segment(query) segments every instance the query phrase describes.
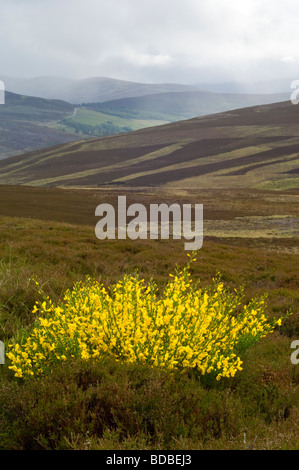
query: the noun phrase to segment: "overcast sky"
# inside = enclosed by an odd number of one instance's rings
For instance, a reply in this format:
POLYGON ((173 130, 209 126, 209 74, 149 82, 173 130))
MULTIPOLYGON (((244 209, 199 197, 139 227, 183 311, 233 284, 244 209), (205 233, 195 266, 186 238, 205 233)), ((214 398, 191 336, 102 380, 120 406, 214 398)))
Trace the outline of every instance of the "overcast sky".
POLYGON ((148 83, 161 82, 194 83, 239 80, 244 81, 283 78, 299 79, 299 0, 111 0, 0 0, 0 76, 32 77, 48 75, 56 75, 74 78, 105 76, 148 83))

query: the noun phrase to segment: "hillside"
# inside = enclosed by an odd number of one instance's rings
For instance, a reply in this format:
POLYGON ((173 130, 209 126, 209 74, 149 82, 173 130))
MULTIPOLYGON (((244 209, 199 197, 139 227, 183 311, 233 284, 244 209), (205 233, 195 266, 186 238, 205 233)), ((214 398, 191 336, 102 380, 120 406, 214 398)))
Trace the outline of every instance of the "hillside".
POLYGON ((282 101, 287 98, 287 94, 263 95, 231 94, 196 91, 184 91, 178 92, 157 93, 138 97, 123 98, 102 103, 86 103, 76 107, 76 111, 73 116, 52 123, 50 127, 57 130, 69 133, 75 132, 84 138, 89 137, 99 137, 127 132, 168 123, 221 112, 261 104, 267 104, 282 101))
POLYGON ((20 95, 5 91, 5 104, 0 106, 0 159, 25 152, 63 143, 78 140, 78 136, 75 136, 73 133, 65 132, 47 127, 50 122, 52 123, 70 116, 74 113, 74 108, 72 104, 59 100, 48 100, 39 98, 20 95))
POLYGON ((140 130, 125 134, 98 139, 67 144, 10 158, 0 162, 0 184, 22 184, 40 186, 97 187, 119 185, 123 187, 132 187, 165 186, 183 188, 231 188, 290 189, 299 187, 298 167, 299 143, 298 108, 288 102, 246 108, 140 130))
POLYGON ((289 94, 259 94, 213 93, 205 91, 185 91, 183 92, 171 92, 135 97, 126 98, 100 103, 89 103, 87 108, 97 111, 112 115, 130 119, 158 119, 170 122, 206 115, 257 105, 270 104, 288 100, 289 94))
MULTIPOLYGON (((58 144, 98 137, 109 136, 190 118, 257 104, 270 103, 284 99, 284 95, 240 95, 190 91, 158 93, 163 87, 156 87, 156 93, 139 97, 134 97, 140 87, 134 88, 132 84, 126 88, 122 82, 119 88, 121 96, 122 90, 133 95, 129 98, 99 103, 74 104, 60 99, 49 99, 18 94, 5 91, 5 104, 0 106, 0 159, 20 154, 34 150, 38 150, 58 144)), ((103 82, 98 90, 104 96, 109 87, 107 82, 103 82)), ((85 96, 93 89, 91 84, 86 82, 85 96)), ((59 88, 53 88, 53 97, 60 94, 59 88)), ((36 90, 30 88, 26 91, 38 93, 39 88, 37 83, 36 90)), ((117 87, 111 88, 109 94, 114 92, 118 96, 117 87)), ((143 86, 143 92, 148 91, 147 87, 143 86)), ((93 99, 100 99, 96 93, 93 99)))
POLYGON ((49 124, 48 127, 61 131, 69 133, 76 133, 80 138, 99 137, 129 132, 147 127, 155 126, 169 122, 166 118, 165 120, 156 119, 136 118, 128 116, 120 116, 108 114, 104 112, 98 111, 89 107, 81 106, 75 108, 73 115, 58 121, 49 124))
POLYGON ((0 106, 0 159, 34 150, 38 150, 59 144, 86 139, 96 136, 114 135, 120 133, 161 124, 159 120, 121 118, 117 116, 111 116, 104 113, 75 106, 65 101, 54 99, 48 99, 16 94, 5 91, 5 104, 0 106))
POLYGON ((198 83, 197 86, 202 90, 225 93, 235 93, 258 94, 267 94, 290 93, 291 89, 291 84, 295 78, 292 76, 283 79, 275 78, 265 80, 253 81, 252 79, 248 79, 248 81, 242 81, 214 82, 198 83))

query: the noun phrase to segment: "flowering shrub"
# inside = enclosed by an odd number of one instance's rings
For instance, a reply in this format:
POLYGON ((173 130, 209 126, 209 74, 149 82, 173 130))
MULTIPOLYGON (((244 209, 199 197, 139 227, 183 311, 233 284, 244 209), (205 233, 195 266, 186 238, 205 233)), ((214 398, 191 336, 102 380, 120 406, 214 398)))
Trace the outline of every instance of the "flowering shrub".
POLYGON ((89 278, 74 285, 73 289, 66 292, 62 303, 55 305, 48 297, 42 302, 35 303, 34 312, 39 314, 31 331, 23 333, 23 337, 20 343, 11 344, 7 356, 11 362, 10 368, 15 372, 15 376, 24 378, 49 372, 55 363, 62 362, 74 357, 85 359, 100 360, 103 355, 109 355, 118 360, 145 363, 151 366, 172 369, 194 368, 201 374, 214 374, 219 381, 223 377, 233 377, 238 370, 242 370, 241 352, 267 334, 273 331, 276 324, 281 324, 281 319, 270 323, 264 314, 265 305, 264 298, 254 299, 242 307, 243 289, 232 293, 225 289, 220 279, 215 279, 212 288, 202 289, 190 279, 190 264, 196 259, 194 252, 185 268, 172 275, 168 283, 159 297, 155 283, 151 282, 147 285, 137 276, 125 276, 107 291, 102 284, 89 278))

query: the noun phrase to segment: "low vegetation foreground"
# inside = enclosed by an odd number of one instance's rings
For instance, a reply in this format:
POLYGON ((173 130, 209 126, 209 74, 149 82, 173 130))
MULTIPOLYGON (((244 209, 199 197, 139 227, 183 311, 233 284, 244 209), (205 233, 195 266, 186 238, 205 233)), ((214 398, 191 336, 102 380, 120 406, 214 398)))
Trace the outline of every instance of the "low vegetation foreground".
MULTIPOLYGON (((16 187, 3 187, 7 197, 0 204, 1 216, 0 275, 0 338, 5 344, 7 359, 0 369, 0 449, 161 449, 298 449, 298 366, 291 362, 291 342, 298 339, 298 240, 291 230, 283 235, 245 236, 237 232, 240 210, 245 215, 267 217, 287 213, 295 219, 294 193, 276 194, 281 203, 272 204, 271 193, 266 192, 253 204, 239 194, 237 206, 232 191, 223 194, 228 210, 221 212, 217 192, 201 194, 207 206, 206 219, 212 225, 231 221, 235 236, 206 234, 203 247, 195 254, 187 256, 182 240, 97 240, 94 233, 94 215, 87 216, 88 208, 103 200, 113 200, 114 194, 109 192, 90 193, 83 199, 80 191, 49 190, 48 196, 60 200, 59 210, 52 214, 53 204, 38 213, 34 200, 40 201, 42 189, 25 188, 20 198, 16 187), (22 215, 9 214, 9 199, 22 215), (61 222, 62 212, 69 217, 69 223, 61 222)), ((168 193, 163 196, 165 201, 178 200, 180 195, 168 193)), ((153 195, 143 193, 144 202, 148 203, 153 195)), ((132 199, 141 195, 127 194, 132 199)))

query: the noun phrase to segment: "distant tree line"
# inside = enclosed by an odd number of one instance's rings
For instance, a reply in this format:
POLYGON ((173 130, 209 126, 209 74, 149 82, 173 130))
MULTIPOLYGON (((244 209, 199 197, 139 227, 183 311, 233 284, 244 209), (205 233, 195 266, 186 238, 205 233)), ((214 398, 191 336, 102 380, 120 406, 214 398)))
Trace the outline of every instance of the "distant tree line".
POLYGON ((107 121, 103 124, 94 126, 94 125, 85 124, 80 122, 77 122, 69 118, 61 120, 61 123, 70 127, 74 129, 75 133, 96 136, 107 136, 122 133, 129 132, 133 130, 132 128, 125 126, 120 127, 116 125, 111 121, 107 121))

